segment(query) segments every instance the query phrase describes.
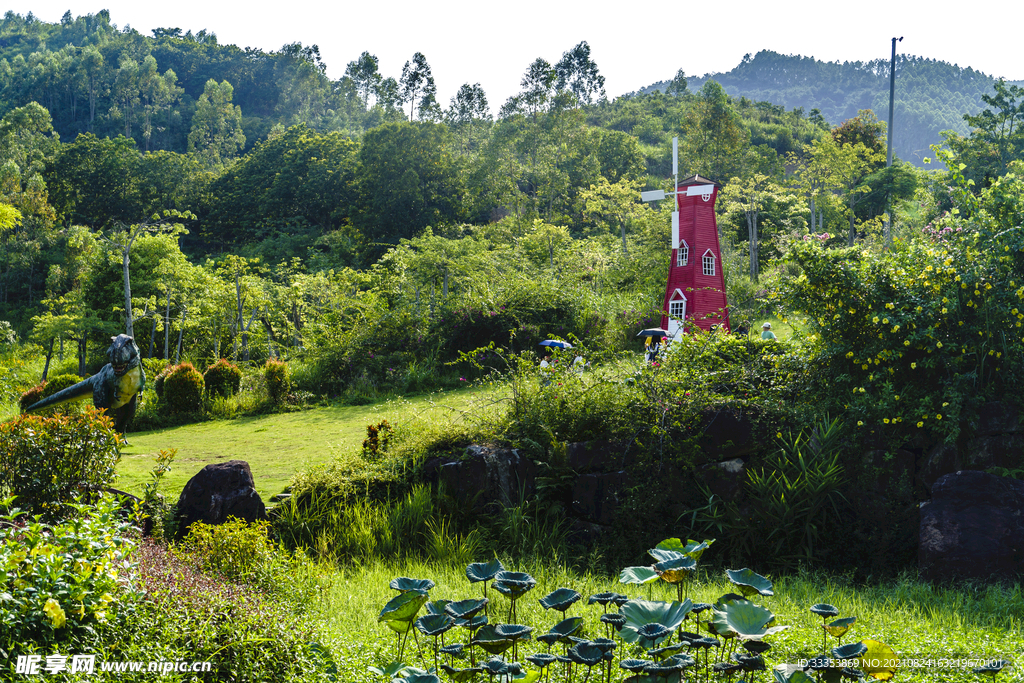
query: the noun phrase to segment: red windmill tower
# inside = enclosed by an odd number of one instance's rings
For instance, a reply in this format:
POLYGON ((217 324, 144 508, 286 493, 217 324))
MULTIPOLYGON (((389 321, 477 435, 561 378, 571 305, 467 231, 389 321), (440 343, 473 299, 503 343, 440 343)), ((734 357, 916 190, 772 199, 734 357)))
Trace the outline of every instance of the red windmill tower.
POLYGON ((679 216, 673 215, 671 261, 663 307, 662 327, 674 337, 682 326, 684 333, 695 326, 707 331, 714 325, 728 332, 730 327, 715 209, 719 185, 696 174, 677 183, 676 198, 679 216))

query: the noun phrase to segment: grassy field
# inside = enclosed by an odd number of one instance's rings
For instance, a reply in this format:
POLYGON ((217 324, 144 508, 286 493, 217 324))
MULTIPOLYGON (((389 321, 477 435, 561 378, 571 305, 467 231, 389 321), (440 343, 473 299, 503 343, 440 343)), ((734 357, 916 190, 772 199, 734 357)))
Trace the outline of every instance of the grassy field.
POLYGON ((237 459, 248 461, 258 491, 265 502, 286 487, 293 475, 315 464, 329 461, 341 454, 359 450, 366 435, 366 425, 386 419, 400 429, 411 429, 444 419, 458 419, 461 412, 486 396, 487 389, 471 388, 462 390, 411 397, 371 406, 337 406, 317 408, 304 411, 214 421, 146 432, 129 432, 130 445, 123 449, 114 486, 140 496, 149 479, 155 456, 160 450, 177 448, 177 455, 170 472, 165 476, 162 491, 170 498, 175 499, 189 479, 207 464, 237 459))
MULTIPOLYGON (((811 606, 824 601, 838 607, 841 617, 857 617, 843 644, 871 638, 889 644, 904 663, 894 681, 976 681, 981 679, 962 663, 940 664, 939 659, 1017 658, 1024 649, 1022 626, 1024 599, 1020 587, 979 586, 933 587, 908 577, 871 586, 855 586, 825 576, 799 575, 774 579, 775 596, 753 599, 776 614, 777 623, 789 629, 766 639, 773 647, 765 656, 768 667, 815 656, 822 651, 822 619, 808 611, 811 606)), ((379 680, 366 671, 368 666, 384 667, 396 658, 396 635, 376 621, 377 613, 396 593, 387 586, 391 579, 402 576, 432 579, 438 585, 430 591, 430 600, 481 597, 480 584, 469 584, 462 568, 414 562, 397 565, 377 564, 329 571, 319 603, 309 606, 309 616, 319 622, 325 638, 340 661, 341 680, 363 683, 379 680)), ((558 587, 572 587, 584 597, 565 616, 584 616, 587 638, 605 636, 605 626, 599 623, 600 606, 587 606, 587 596, 604 591, 620 592, 631 598, 648 598, 648 587, 624 586, 616 578, 577 574, 560 567, 534 564, 507 568, 529 572, 538 583, 517 605, 518 623, 533 626, 535 637, 562 619, 560 613, 543 610, 537 600, 558 587)), ((714 602, 723 594, 736 589, 719 574, 704 577, 689 596, 694 602, 714 602)), ((403 662, 424 668, 433 665, 431 640, 419 635, 422 654, 418 654, 411 638, 403 662)), ((491 623, 507 623, 508 600, 490 589, 491 623)), ((654 600, 674 600, 675 588, 657 581, 650 592, 654 600)), ((520 649, 524 655, 547 650, 534 637, 520 649)), ((447 634, 446 643, 465 641, 465 631, 457 628, 447 634)), ((836 647, 837 639, 829 636, 828 648, 836 647)), ((1016 680, 1014 672, 999 679, 1016 680)), ((624 657, 641 654, 627 649, 624 657)), ((621 680, 621 669, 612 680, 621 680)))

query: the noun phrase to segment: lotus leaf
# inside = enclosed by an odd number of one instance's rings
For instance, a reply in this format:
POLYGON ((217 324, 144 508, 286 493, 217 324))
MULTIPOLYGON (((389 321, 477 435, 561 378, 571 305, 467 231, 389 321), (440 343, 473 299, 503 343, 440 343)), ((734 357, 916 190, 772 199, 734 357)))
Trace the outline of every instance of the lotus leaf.
POLYGON ((486 606, 488 601, 485 599, 468 599, 452 602, 445 606, 444 611, 455 619, 470 619, 479 612, 486 606))
POLYGON ((453 601, 441 599, 442 600, 431 601, 426 604, 426 610, 428 614, 445 614, 445 607, 453 601))
POLYGON ((681 662, 684 668, 695 665, 696 661, 693 657, 685 653, 682 653, 671 656, 669 659, 681 662))
POLYGON ((479 629, 473 639, 471 644, 478 645, 483 649, 490 654, 495 655, 501 654, 513 645, 513 639, 499 633, 496 625, 486 625, 479 629))
POLYGON ((663 561, 655 564, 653 568, 658 574, 662 580, 673 584, 678 583, 690 577, 690 573, 696 569, 696 563, 693 559, 686 557, 679 557, 679 558, 663 561))
POLYGON ((711 668, 713 672, 721 674, 730 674, 741 669, 741 665, 734 662, 723 661, 714 663, 711 668))
POLYGON ((658 574, 652 567, 646 566, 635 566, 623 569, 619 579, 620 583, 641 585, 659 578, 658 574))
POLYGON ((368 667, 368 670, 378 675, 390 678, 401 676, 407 671, 411 670, 411 668, 401 662, 397 661, 389 664, 383 669, 373 666, 368 667))
POLYGON ((676 671, 680 671, 686 667, 686 663, 670 658, 660 662, 658 662, 647 665, 644 669, 645 674, 657 676, 664 676, 676 671))
POLYGON ((445 614, 428 614, 415 620, 415 627, 422 633, 430 637, 435 637, 447 631, 455 624, 455 620, 449 615, 445 614))
POLYGON ((745 596, 749 596, 757 593, 763 596, 773 596, 772 583, 767 578, 756 573, 748 568, 737 570, 726 570, 727 576, 732 583, 738 586, 741 592, 745 596))
POLYGON ((617 647, 617 643, 613 640, 606 638, 596 638, 591 642, 600 649, 604 652, 609 652, 613 650, 617 647))
POLYGON ((529 640, 533 630, 533 626, 524 626, 520 624, 499 624, 494 627, 494 630, 499 636, 513 640, 529 640))
POLYGON ((773 671, 773 676, 776 683, 815 683, 813 678, 808 675, 796 665, 788 665, 784 664, 776 667, 773 671))
POLYGON ((686 557, 683 553, 676 550, 670 550, 657 547, 648 551, 649 555, 654 558, 657 562, 669 561, 678 559, 682 559, 686 557))
POLYGON ((845 667, 840 670, 841 677, 846 678, 852 680, 859 680, 865 678, 865 673, 859 669, 849 667, 845 667))
POLYGON ((637 642, 638 638, 637 632, 642 625, 654 623, 660 624, 671 630, 677 629, 682 623, 692 606, 692 602, 688 599, 681 603, 676 601, 671 602, 638 600, 631 600, 621 607, 620 613, 627 619, 621 630, 621 638, 627 642, 632 643, 637 642))
POLYGON ((574 645, 568 652, 568 656, 576 663, 585 665, 591 667, 598 663, 603 657, 604 651, 589 641, 574 645))
POLYGON ((763 641, 752 640, 748 640, 743 643, 744 649, 753 654, 762 654, 772 648, 771 645, 763 641))
POLYGON ((721 642, 714 638, 704 637, 691 641, 691 647, 695 647, 707 649, 713 647, 721 647, 721 642))
POLYGON ((714 608, 722 609, 726 603, 737 600, 745 600, 746 598, 742 595, 730 592, 730 593, 723 594, 713 606, 714 608))
POLYGON ((671 644, 655 649, 649 650, 648 655, 656 659, 660 659, 673 653, 677 652, 688 644, 685 641, 679 643, 671 644))
POLYGON ((848 632, 856 620, 856 616, 852 616, 834 621, 824 626, 825 630, 834 637, 840 638, 848 632))
POLYGON ((647 660, 631 659, 627 659, 620 662, 619 667, 634 674, 643 671, 648 666, 654 664, 654 662, 647 660))
POLYGON ((492 676, 495 675, 502 675, 507 673, 509 669, 508 663, 500 657, 492 657, 481 664, 487 674, 492 676))
POLYGON ((618 631, 622 629, 626 622, 626 618, 622 614, 616 613, 606 614, 601 615, 600 620, 603 623, 609 624, 618 631))
POLYGON ((499 560, 495 559, 485 563, 473 563, 467 566, 465 572, 468 579, 472 583, 492 580, 500 572, 505 570, 499 560))
POLYGON ((743 670, 748 672, 765 670, 764 659, 759 655, 752 655, 735 652, 730 657, 739 664, 740 664, 743 670))
POLYGON ((659 623, 647 623, 636 630, 637 639, 635 641, 643 647, 649 649, 654 647, 672 634, 673 629, 665 626, 659 623))
POLYGON ((711 609, 712 605, 708 603, 694 603, 691 611, 695 614, 699 614, 709 609, 711 609))
POLYGON ((400 592, 406 592, 412 590, 428 591, 435 587, 434 581, 427 579, 414 579, 406 577, 400 577, 392 580, 389 584, 391 588, 400 592))
POLYGON ((482 667, 477 667, 462 669, 457 669, 442 663, 439 667, 456 683, 466 683, 474 679, 477 674, 485 672, 482 667))
POLYGON ((605 592, 589 596, 587 604, 591 605, 596 603, 606 607, 609 604, 622 604, 628 600, 627 596, 612 592, 605 592))
POLYGON ((409 673, 401 680, 405 683, 441 683, 441 679, 437 675, 421 671, 417 671, 409 673))
POLYGON ((520 597, 533 588, 536 584, 536 580, 528 574, 521 572, 500 571, 496 574, 493 586, 495 589, 504 594, 516 598, 520 597))
POLYGON ((405 634, 413 627, 413 621, 401 621, 393 620, 391 621, 385 621, 384 624, 391 630, 400 635, 405 634))
POLYGON ((405 621, 411 623, 419 609, 428 601, 428 595, 426 591, 416 589, 412 589, 398 595, 387 603, 381 611, 378 617, 378 622, 405 621))
POLYGON ((488 617, 485 615, 478 615, 468 619, 456 619, 456 625, 467 629, 471 631, 479 628, 489 623, 488 617))
POLYGON ((465 658, 464 644, 460 643, 454 643, 440 648, 441 653, 460 659, 465 658))
POLYGON ((564 613, 568 608, 582 597, 581 594, 574 590, 566 588, 559 588, 539 600, 540 604, 546 609, 554 609, 564 613))
POLYGON ((834 648, 831 650, 831 654, 837 659, 842 660, 852 659, 860 656, 866 652, 867 648, 863 643, 857 642, 834 648))
POLYGON ((861 641, 867 648, 866 652, 861 656, 861 669, 868 675, 879 680, 890 680, 896 672, 896 667, 887 667, 882 664, 898 664, 896 653, 890 646, 879 641, 867 639, 861 641))
POLYGON ((815 614, 824 618, 830 618, 838 616, 839 612, 838 608, 830 604, 824 603, 820 603, 811 607, 810 611, 815 614))
POLYGON ((783 626, 768 627, 776 617, 768 610, 754 604, 747 600, 737 600, 726 603, 724 610, 714 608, 712 622, 720 635, 724 629, 736 635, 744 640, 759 640, 768 635, 784 630, 789 627, 783 626))
POLYGON ((1005 668, 1012 666, 1011 662, 1007 660, 993 660, 995 661, 990 661, 983 666, 972 669, 973 673, 985 675, 990 675, 994 678, 997 674, 1005 668))
POLYGON ((538 636, 537 639, 548 644, 558 641, 567 642, 568 637, 580 630, 584 621, 582 617, 573 617, 565 619, 554 626, 547 633, 542 636, 538 636), (550 642, 547 638, 554 638, 550 642))
POLYGON ((702 638, 701 634, 685 631, 680 631, 679 635, 682 641, 692 641, 697 640, 702 638))
POLYGON ((525 658, 528 661, 541 668, 545 668, 556 661, 556 656, 546 653, 539 653, 534 655, 530 655, 525 658))

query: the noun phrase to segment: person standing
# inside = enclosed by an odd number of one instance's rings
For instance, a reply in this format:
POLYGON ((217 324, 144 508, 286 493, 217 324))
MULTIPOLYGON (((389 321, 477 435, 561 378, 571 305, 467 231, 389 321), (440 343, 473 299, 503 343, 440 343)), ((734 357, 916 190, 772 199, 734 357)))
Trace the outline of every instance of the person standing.
POLYGON ((762 326, 763 332, 762 330, 761 338, 764 339, 777 340, 777 337, 771 329, 771 323, 765 322, 762 326))

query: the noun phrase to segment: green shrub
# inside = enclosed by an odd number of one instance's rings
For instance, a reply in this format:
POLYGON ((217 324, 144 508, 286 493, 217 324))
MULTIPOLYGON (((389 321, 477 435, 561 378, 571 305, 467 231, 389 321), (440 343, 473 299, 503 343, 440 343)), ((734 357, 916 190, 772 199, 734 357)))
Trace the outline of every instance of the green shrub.
POLYGON ((192 525, 187 536, 172 550, 177 556, 194 562, 205 571, 222 576, 233 581, 265 587, 270 587, 278 573, 287 566, 287 558, 280 551, 276 543, 269 538, 270 522, 257 520, 251 523, 233 517, 223 524, 210 525, 199 522, 192 525))
POLYGON ((376 459, 387 452, 390 442, 394 433, 394 429, 386 418, 376 425, 372 424, 367 425, 367 436, 362 445, 364 456, 372 459, 376 459))
POLYGON ((284 362, 272 359, 268 359, 265 366, 265 374, 268 393, 273 403, 278 404, 283 403, 290 389, 291 382, 288 365, 284 362))
POLYGON ((192 364, 187 362, 176 366, 164 380, 162 401, 166 402, 170 414, 178 414, 195 413, 201 411, 203 406, 204 383, 203 376, 196 370, 192 364))
POLYGON ((28 407, 41 400, 46 386, 46 380, 22 393, 19 402, 21 412, 25 412, 28 408, 28 407))
POLYGON ((217 395, 225 398, 237 394, 241 386, 242 372, 238 366, 222 358, 208 367, 203 376, 208 394, 212 397, 217 395))
POLYGON ((178 366, 168 364, 154 376, 154 391, 156 392, 158 399, 163 400, 163 395, 164 383, 166 379, 178 366))
POLYGON ((120 608, 118 572, 134 546, 127 536, 130 526, 118 519, 114 502, 103 498, 97 506, 75 505, 77 511, 73 518, 52 528, 36 520, 22 526, 13 523, 19 511, 0 515, 0 566, 7 568, 0 582, 0 650, 7 652, 13 665, 14 653, 27 651, 56 652, 76 651, 74 644, 89 638, 90 633, 113 618, 120 608))
MULTIPOLYGON (((43 399, 47 398, 57 393, 82 381, 82 378, 75 374, 69 374, 58 375, 47 381, 41 397, 43 399)), ((46 409, 46 414, 52 415, 59 414, 63 414, 67 415, 78 414, 81 412, 81 402, 75 401, 46 409)))
POLYGON ((101 491, 114 479, 114 468, 119 458, 118 446, 119 440, 111 419, 89 406, 83 415, 46 417, 22 415, 9 422, 0 424, 0 480, 18 500, 19 505, 53 518, 63 512, 66 504, 80 494, 101 491))

